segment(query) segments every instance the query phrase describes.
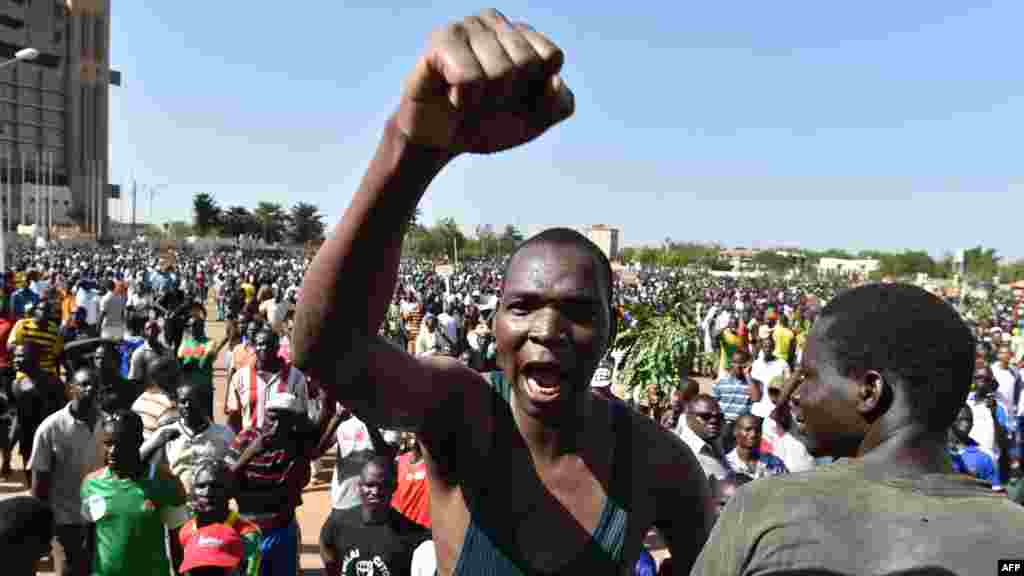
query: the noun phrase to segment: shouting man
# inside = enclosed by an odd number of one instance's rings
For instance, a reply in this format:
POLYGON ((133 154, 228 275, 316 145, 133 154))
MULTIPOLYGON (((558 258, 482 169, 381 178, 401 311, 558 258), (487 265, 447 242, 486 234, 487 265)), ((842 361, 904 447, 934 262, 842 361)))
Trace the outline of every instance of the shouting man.
POLYGON ((579 233, 565 229, 550 229, 523 243, 508 262, 494 324, 499 371, 490 380, 452 358, 410 355, 378 335, 396 283, 404 229, 430 182, 448 164, 461 155, 493 153, 525 144, 573 114, 573 96, 559 76, 564 54, 554 43, 528 25, 512 23, 491 9, 437 31, 409 77, 398 108, 385 127, 383 139, 343 219, 308 269, 296 317, 293 356, 296 366, 322 382, 334 382, 333 397, 385 427, 416 431, 428 464, 433 534, 440 574, 589 573, 630 573, 637 562, 644 538, 652 524, 664 536, 679 568, 688 570, 706 538, 712 516, 707 479, 690 451, 659 424, 590 392, 591 377, 615 336, 611 266, 601 250, 579 233), (356 314, 345 302, 366 302, 356 314))

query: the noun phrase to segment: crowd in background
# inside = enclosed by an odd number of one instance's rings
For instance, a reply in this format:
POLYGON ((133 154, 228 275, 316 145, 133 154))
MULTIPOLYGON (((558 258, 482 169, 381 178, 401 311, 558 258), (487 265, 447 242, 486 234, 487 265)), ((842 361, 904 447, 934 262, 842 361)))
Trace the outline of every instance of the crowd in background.
MULTIPOLYGON (((348 573, 348 564, 375 561, 402 568, 390 573, 433 573, 428 489, 421 447, 414 436, 380 428, 327 397, 328 388, 291 367, 289 342, 300 285, 310 258, 298 254, 228 250, 203 254, 122 246, 92 249, 51 247, 13 252, 0 296, 0 476, 14 478, 12 451, 20 453, 26 487, 49 508, 63 574, 152 573, 154 557, 159 574, 222 565, 254 574, 295 573, 301 539, 294 513, 325 452, 335 454, 330 493, 332 508, 320 534, 320 550, 327 573, 348 573), (223 414, 214 414, 215 369, 227 375, 223 414), (344 549, 354 539, 379 554, 379 560, 345 556, 344 549), (215 342, 207 333, 208 321, 225 321, 224 336, 215 342), (147 509, 143 518, 125 511, 136 503, 147 509), (213 551, 202 545, 216 540, 224 544, 213 551)), ((737 279, 675 269, 644 269, 614 282, 616 321, 628 328, 639 305, 661 312, 680 294, 688 295, 699 352, 693 375, 685 375, 667 392, 629 386, 620 376, 625 349, 610 353, 593 378, 593 392, 618 399, 670 429, 693 451, 710 480, 715 501, 722 507, 739 486, 767 476, 797 472, 822 464, 807 451, 785 387, 799 368, 808 333, 821 307, 853 281, 845 278, 737 279), (713 380, 705 393, 694 376, 713 380)), ((979 341, 974 389, 950 433, 950 458, 957 470, 977 476, 1021 503, 1020 461, 1024 424, 1020 369, 1024 366, 1024 313, 1010 292, 994 292, 985 298, 951 302, 968 312, 979 341)), ((469 261, 441 274, 434 262, 405 260, 381 335, 415 356, 454 356, 481 373, 497 372, 493 318, 501 298, 504 258, 469 261)), ((33 505, 14 499, 11 510, 33 511, 33 505)), ((650 555, 646 552, 636 570, 646 570, 650 555)))

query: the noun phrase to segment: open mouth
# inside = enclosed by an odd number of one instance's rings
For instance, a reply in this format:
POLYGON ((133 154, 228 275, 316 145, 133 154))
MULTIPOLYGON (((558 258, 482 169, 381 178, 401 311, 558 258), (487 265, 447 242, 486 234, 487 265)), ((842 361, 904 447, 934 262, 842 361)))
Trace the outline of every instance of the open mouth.
POLYGON ((543 402, 553 401, 559 397, 562 385, 567 379, 557 363, 529 363, 523 367, 521 372, 524 383, 524 387, 531 400, 543 402))

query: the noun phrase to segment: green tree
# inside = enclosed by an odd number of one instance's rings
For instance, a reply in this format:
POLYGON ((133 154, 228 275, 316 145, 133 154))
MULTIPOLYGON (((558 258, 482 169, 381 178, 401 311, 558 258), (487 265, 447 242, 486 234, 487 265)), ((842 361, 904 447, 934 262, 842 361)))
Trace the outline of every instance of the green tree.
POLYGON ((289 219, 288 237, 293 243, 302 244, 311 241, 318 241, 324 238, 325 225, 323 221, 324 216, 319 211, 316 206, 308 203, 300 202, 291 207, 289 219))
POLYGON ((260 201, 253 212, 258 228, 258 234, 266 243, 275 243, 283 240, 285 232, 288 227, 288 216, 281 204, 260 201))
POLYGON ((999 274, 999 263, 1001 259, 997 254, 995 249, 978 246, 965 251, 964 256, 966 272, 968 276, 980 281, 990 282, 993 278, 999 274))
POLYGON ((480 245, 481 256, 489 256, 494 254, 498 248, 498 238, 492 225, 488 224, 481 224, 476 227, 475 233, 477 241, 480 245))
POLYGON ((219 224, 221 210, 213 196, 207 193, 196 193, 193 198, 193 226, 196 233, 200 236, 205 236, 210 232, 216 229, 219 224))
POLYGON ((233 238, 243 235, 249 235, 258 233, 258 226, 255 218, 251 212, 246 208, 242 206, 232 206, 223 211, 222 215, 221 230, 222 235, 233 238))
POLYGON ((507 224, 504 229, 498 240, 499 249, 502 254, 511 254, 518 245, 525 240, 521 231, 515 226, 511 224, 507 224))

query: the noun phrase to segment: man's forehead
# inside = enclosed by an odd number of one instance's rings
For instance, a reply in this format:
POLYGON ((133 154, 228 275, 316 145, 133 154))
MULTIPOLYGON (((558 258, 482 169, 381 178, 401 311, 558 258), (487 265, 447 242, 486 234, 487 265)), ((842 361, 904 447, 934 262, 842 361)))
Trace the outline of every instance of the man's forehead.
POLYGON ((571 245, 542 243, 525 248, 515 255, 509 266, 509 272, 505 280, 505 291, 510 292, 524 291, 529 292, 562 289, 593 291, 599 288, 597 267, 593 257, 581 248, 571 245))

